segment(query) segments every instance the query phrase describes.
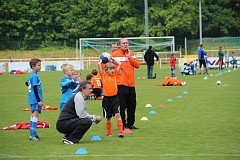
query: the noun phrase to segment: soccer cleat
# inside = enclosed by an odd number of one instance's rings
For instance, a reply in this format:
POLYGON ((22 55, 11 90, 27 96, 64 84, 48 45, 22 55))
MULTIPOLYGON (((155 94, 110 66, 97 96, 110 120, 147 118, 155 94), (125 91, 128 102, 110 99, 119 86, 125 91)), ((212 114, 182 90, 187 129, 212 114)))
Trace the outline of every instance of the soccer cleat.
POLYGON ((41 141, 43 139, 41 138, 37 135, 35 136, 37 137, 31 137, 30 135, 30 141, 41 141))
POLYGON ((124 134, 122 133, 118 133, 118 135, 120 138, 124 138, 124 134))
POLYGON ((130 129, 140 129, 138 128, 133 125, 128 128, 130 129))
POLYGON ((69 140, 65 139, 63 141, 64 144, 73 144, 75 143, 69 140))
POLYGON ((107 134, 106 137, 112 137, 112 134, 107 134))
POLYGON ((125 128, 123 131, 123 134, 131 134, 132 132, 129 128, 125 128))

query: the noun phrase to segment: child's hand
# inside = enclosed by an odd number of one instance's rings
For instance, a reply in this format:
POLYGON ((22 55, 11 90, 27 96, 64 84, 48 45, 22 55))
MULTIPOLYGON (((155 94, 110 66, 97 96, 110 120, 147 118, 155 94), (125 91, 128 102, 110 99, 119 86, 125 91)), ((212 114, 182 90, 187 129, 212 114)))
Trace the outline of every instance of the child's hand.
POLYGON ((43 102, 41 100, 39 103, 38 101, 38 105, 42 107, 44 106, 43 102))

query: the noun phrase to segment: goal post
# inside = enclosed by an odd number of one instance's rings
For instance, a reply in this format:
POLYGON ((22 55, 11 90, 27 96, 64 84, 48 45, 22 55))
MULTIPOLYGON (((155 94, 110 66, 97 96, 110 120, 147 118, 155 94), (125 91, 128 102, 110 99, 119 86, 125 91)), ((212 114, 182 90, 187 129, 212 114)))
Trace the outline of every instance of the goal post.
MULTIPOLYGON (((176 53, 175 51, 175 41, 174 36, 168 36, 166 37, 125 37, 128 39, 129 47, 129 48, 135 52, 137 57, 142 61, 145 51, 149 48, 147 47, 152 46, 154 51, 158 54, 160 59, 169 58, 171 54, 172 53, 176 53)), ((94 52, 95 55, 99 55, 103 52, 110 52, 110 47, 112 43, 118 43, 121 38, 79 38, 79 43, 80 61, 84 62, 83 61, 85 53, 94 52)), ((177 56, 175 56, 181 58, 181 55, 177 56)), ((178 52, 177 52, 178 55, 180 53, 178 52)))

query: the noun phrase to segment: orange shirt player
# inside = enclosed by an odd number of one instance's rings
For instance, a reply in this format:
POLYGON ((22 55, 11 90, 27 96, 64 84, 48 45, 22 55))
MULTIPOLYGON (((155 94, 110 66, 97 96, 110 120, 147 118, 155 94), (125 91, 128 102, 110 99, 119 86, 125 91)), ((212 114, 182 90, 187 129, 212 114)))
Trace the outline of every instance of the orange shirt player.
POLYGON ((103 85, 103 92, 104 96, 102 102, 103 113, 105 118, 106 118, 106 126, 107 132, 106 136, 109 137, 113 136, 112 135, 112 126, 111 119, 113 115, 115 115, 117 123, 118 131, 118 135, 121 139, 122 138, 124 137, 123 132, 123 125, 121 117, 119 112, 120 108, 120 104, 119 99, 117 95, 118 90, 117 85, 117 79, 116 75, 119 74, 121 67, 122 63, 113 58, 111 59, 114 61, 118 64, 117 68, 115 68, 114 64, 111 62, 106 63, 106 64, 102 70, 102 67, 101 66, 102 60, 99 58, 98 66, 101 77, 101 78, 103 85))

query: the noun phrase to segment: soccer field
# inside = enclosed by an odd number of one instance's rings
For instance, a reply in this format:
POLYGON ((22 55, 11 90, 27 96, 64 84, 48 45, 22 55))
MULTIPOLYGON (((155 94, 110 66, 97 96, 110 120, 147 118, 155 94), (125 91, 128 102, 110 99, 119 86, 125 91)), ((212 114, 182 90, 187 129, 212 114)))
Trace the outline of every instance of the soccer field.
MULTIPOLYGON (((186 159, 199 159, 203 160, 208 159, 240 159, 240 71, 235 71, 227 72, 216 70, 210 70, 207 80, 204 80, 205 75, 185 76, 181 76, 178 69, 176 76, 181 80, 187 82, 187 86, 175 87, 159 87, 155 85, 161 83, 166 76, 170 75, 170 69, 165 65, 163 69, 159 69, 159 66, 155 66, 154 70, 157 74, 157 78, 149 80, 141 77, 146 77, 146 66, 142 65, 135 73, 137 98, 136 120, 135 125, 140 128, 127 135, 123 138, 118 138, 115 118, 112 119, 113 127, 113 137, 106 139, 105 118, 100 124, 92 126, 80 142, 79 144, 71 145, 62 144, 62 135, 54 128, 60 111, 58 110, 52 111, 44 110, 40 116, 40 120, 46 121, 50 123, 51 127, 46 129, 38 129, 38 134, 44 141, 35 142, 29 141, 29 130, 0 130, 0 159, 62 159, 66 160, 71 159, 135 159, 173 159, 177 160, 186 159), (84 155, 76 155, 75 152, 80 148, 85 148, 88 153, 84 155), (91 141, 91 137, 95 135, 101 136, 102 141, 91 141), (219 79, 222 83, 220 86, 215 84, 219 79), (151 104, 152 108, 146 108, 145 104, 151 104), (156 111, 156 114, 148 114, 152 110, 156 111), (141 120, 142 117, 147 117, 149 120, 141 120), (174 101, 166 102, 170 97, 174 101), (188 94, 182 94, 185 90, 188 94), (177 96, 182 96, 182 98, 177 98, 177 96), (161 103, 165 107, 160 107, 161 103)), ((12 125, 17 123, 30 121, 30 112, 20 110, 29 107, 27 103, 27 89, 24 84, 30 74, 16 75, 5 74, 0 76, 0 86, 1 90, 0 95, 1 104, 0 109, 0 128, 12 125)), ((62 76, 62 72, 51 71, 51 72, 39 72, 43 87, 44 104, 50 106, 59 106, 60 94, 60 80, 62 76)), ((88 100, 87 103, 89 113, 102 116, 101 101, 95 100, 88 100)), ((92 68, 98 68, 93 66, 88 70, 81 71, 81 78, 84 79, 86 75, 90 73, 92 68)))

